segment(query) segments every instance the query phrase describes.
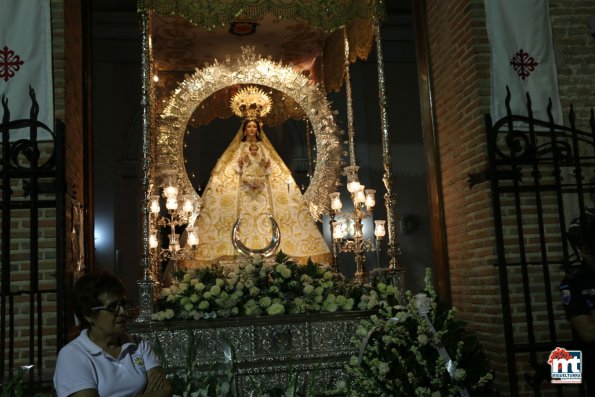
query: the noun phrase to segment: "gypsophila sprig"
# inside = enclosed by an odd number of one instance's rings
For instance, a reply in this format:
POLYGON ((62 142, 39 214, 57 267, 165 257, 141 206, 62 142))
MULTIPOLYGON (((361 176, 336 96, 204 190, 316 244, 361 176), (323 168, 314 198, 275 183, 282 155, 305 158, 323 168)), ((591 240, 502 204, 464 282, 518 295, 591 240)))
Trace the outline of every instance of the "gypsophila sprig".
POLYGON ((498 394, 491 388, 493 376, 489 369, 488 362, 475 337, 465 330, 464 323, 454 320, 453 310, 445 310, 440 307, 428 271, 426 277, 425 295, 414 297, 411 292, 406 292, 404 305, 392 306, 388 303, 392 296, 386 293, 390 286, 381 274, 372 281, 374 286, 363 294, 360 302, 361 308, 378 307, 378 313, 361 322, 354 338, 354 342, 363 353, 360 357, 352 357, 347 367, 350 377, 349 382, 352 387, 349 395, 380 396, 404 395, 409 396, 458 396, 463 389, 476 396, 493 396, 498 394), (447 370, 447 361, 438 351, 443 345, 446 350, 453 368, 451 374, 447 370), (419 303, 425 296, 432 302, 421 310, 419 303))

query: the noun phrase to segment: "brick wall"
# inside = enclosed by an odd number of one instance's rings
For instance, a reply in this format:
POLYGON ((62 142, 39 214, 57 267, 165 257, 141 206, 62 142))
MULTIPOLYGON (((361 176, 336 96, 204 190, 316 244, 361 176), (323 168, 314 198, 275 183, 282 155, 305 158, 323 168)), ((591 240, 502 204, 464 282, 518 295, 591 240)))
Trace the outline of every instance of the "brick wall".
MULTIPOLYGON (((427 0, 427 21, 434 93, 436 122, 444 199, 448 250, 453 304, 458 310, 459 317, 469 322, 469 328, 477 333, 496 373, 496 384, 505 396, 508 392, 508 384, 499 279, 496 268, 492 265, 496 262, 495 241, 489 186, 486 182, 469 188, 467 181, 467 174, 483 171, 487 165, 483 115, 490 111, 490 52, 485 23, 484 4, 482 0, 427 0)), ((595 14, 595 4, 568 0, 551 0, 550 5, 558 67, 561 98, 565 111, 571 101, 576 106, 578 127, 586 129, 587 109, 595 103, 593 96, 595 79, 595 39, 588 34, 588 19, 595 14)), ((533 269, 527 274, 532 295, 532 316, 536 329, 536 342, 548 342, 544 286, 545 281, 541 269, 533 269)), ((514 342, 526 342, 526 320, 522 276, 517 270, 509 275, 514 342)), ((556 315, 556 331, 559 338, 569 337, 569 329, 563 317, 558 298, 557 286, 562 277, 562 271, 551 268, 550 280, 556 315)), ((514 204, 504 198, 505 243, 508 257, 518 256, 518 240, 510 210, 514 204)), ((525 240, 529 245, 528 258, 538 257, 539 249, 535 226, 535 212, 530 211, 525 240)), ((548 252, 551 259, 560 258, 559 229, 550 224, 548 252)), ((517 357, 520 395, 533 395, 527 384, 522 380, 523 372, 533 372, 528 366, 528 358, 517 357)), ((544 211, 547 220, 554 203, 546 197, 544 211)), ((523 208, 535 206, 530 197, 524 197, 523 208)))
POLYGON ((595 16, 595 3, 591 1, 571 0, 550 0, 550 15, 552 26, 557 69, 559 76, 559 86, 562 105, 566 115, 569 105, 573 104, 577 118, 577 125, 579 129, 587 130, 588 126, 589 111, 595 106, 595 38, 590 33, 589 25, 590 19, 595 16))
MULTIPOLYGON (((23 208, 12 208, 9 214, 2 213, 2 217, 10 217, 10 235, 0 235, 1 239, 8 239, 10 246, 10 271, 9 275, 10 297, 5 297, 7 314, 3 319, 6 333, 5 338, 6 348, 3 352, 4 368, 3 378, 7 380, 10 371, 23 365, 35 364, 35 375, 40 375, 47 380, 53 370, 56 350, 56 296, 55 292, 56 286, 56 212, 55 208, 40 208, 35 212, 30 211, 31 192, 27 190, 22 177, 10 179, 11 193, 10 201, 23 208), (31 222, 37 220, 37 249, 33 251, 31 241, 31 222), (36 252, 38 269, 32 273, 31 252, 36 252), (38 340, 37 333, 42 331, 41 346, 41 367, 38 361, 38 340), (10 321, 14 322, 12 340, 10 333, 10 321), (13 313, 12 319, 8 314, 13 313)), ((40 167, 47 161, 53 151, 53 144, 40 142, 38 147, 41 153, 39 163, 40 167)), ((41 202, 55 200, 55 194, 41 191, 36 198, 41 202)), ((37 181, 40 185, 51 186, 54 178, 42 177, 37 181)), ((31 165, 20 156, 18 164, 26 169, 31 165)))
POLYGON ((493 265, 495 255, 489 193, 485 184, 470 190, 466 181, 468 173, 475 173, 482 170, 486 163, 486 148, 483 126, 483 114, 489 111, 490 98, 489 69, 489 45, 485 26, 483 0, 427 0, 427 20, 430 55, 434 88, 435 110, 444 199, 446 228, 452 292, 452 303, 461 319, 469 322, 469 328, 477 333, 496 372, 498 381, 502 383, 502 375, 506 373, 505 357, 501 348, 504 344, 500 314, 500 301, 496 270, 493 265))

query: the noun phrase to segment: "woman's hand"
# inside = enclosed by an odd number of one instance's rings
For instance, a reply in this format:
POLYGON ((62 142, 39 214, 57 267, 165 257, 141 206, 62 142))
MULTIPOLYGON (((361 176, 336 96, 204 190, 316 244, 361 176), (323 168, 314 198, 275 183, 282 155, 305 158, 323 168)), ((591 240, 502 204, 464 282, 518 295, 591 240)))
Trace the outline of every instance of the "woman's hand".
POLYGON ((164 368, 160 367, 154 367, 147 371, 147 375, 148 381, 146 388, 140 396, 145 397, 171 397, 173 393, 172 387, 168 379, 166 378, 164 368))
POLYGON ((165 375, 161 372, 150 372, 146 375, 148 375, 148 382, 145 391, 157 391, 162 389, 165 387, 166 381, 165 375))

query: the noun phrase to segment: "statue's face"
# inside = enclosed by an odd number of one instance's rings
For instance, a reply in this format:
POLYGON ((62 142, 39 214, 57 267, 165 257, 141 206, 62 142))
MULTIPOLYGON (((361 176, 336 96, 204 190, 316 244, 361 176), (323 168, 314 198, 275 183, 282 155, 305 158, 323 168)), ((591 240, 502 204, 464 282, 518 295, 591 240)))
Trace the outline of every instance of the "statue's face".
POLYGON ((258 132, 258 127, 256 122, 254 121, 250 121, 246 124, 245 129, 245 131, 246 137, 250 138, 251 137, 256 137, 256 136, 258 132))

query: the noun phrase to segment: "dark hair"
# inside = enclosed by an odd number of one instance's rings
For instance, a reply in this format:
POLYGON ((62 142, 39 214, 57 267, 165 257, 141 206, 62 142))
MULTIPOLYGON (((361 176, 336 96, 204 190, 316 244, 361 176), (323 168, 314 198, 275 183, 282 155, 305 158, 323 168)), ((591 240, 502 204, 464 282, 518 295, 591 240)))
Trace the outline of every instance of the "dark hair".
POLYGON ((260 123, 257 119, 253 118, 246 118, 242 124, 242 132, 243 134, 241 140, 243 142, 245 142, 247 138, 245 133, 246 127, 249 122, 254 122, 257 126, 257 131, 256 138, 259 143, 261 140, 261 132, 262 132, 260 123))
POLYGON ((568 228, 566 235, 569 241, 575 248, 579 248, 589 254, 595 254, 595 208, 586 208, 584 212, 579 217, 572 220, 568 228))
POLYGON ((105 271, 102 272, 87 274, 78 279, 75 284, 72 291, 72 302, 74 307, 74 311, 81 324, 81 328, 87 328, 91 325, 85 317, 91 317, 95 314, 92 308, 104 304, 99 300, 99 296, 106 293, 123 296, 127 293, 124 285, 120 279, 111 273, 105 271))

